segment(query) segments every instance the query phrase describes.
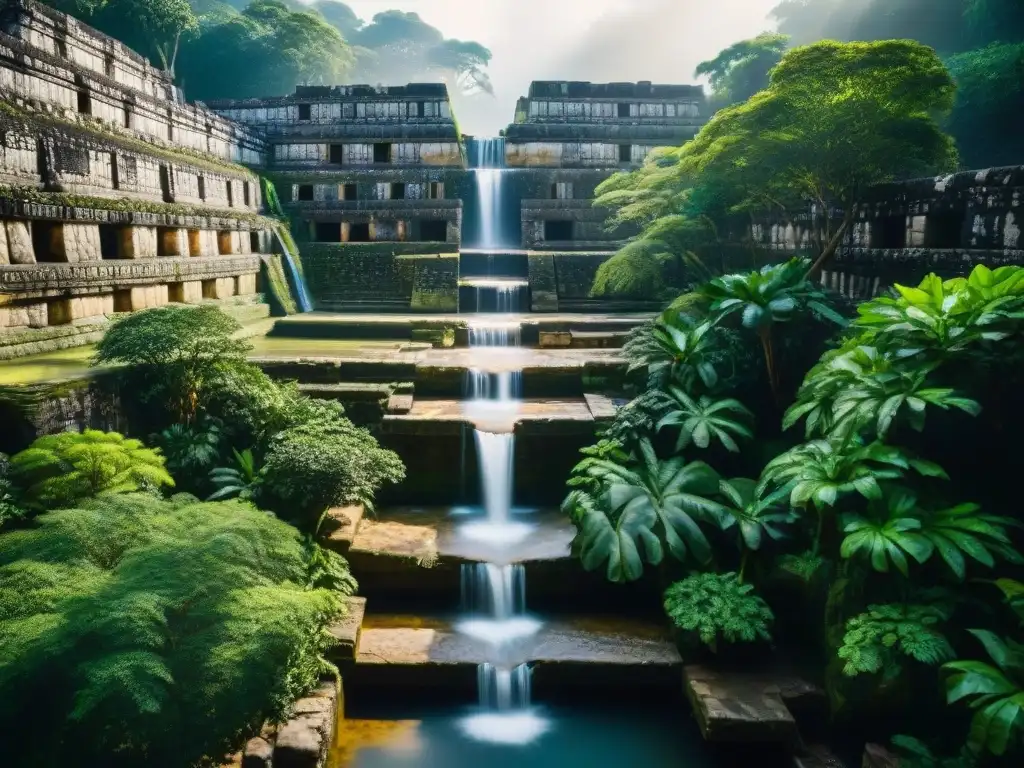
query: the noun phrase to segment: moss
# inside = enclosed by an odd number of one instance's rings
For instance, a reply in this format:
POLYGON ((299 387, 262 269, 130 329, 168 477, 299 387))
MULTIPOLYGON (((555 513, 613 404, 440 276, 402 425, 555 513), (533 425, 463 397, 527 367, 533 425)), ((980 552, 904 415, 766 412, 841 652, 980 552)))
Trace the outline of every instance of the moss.
POLYGON ((0 114, 7 118, 3 122, 17 121, 22 123, 22 128, 33 135, 47 133, 42 127, 57 129, 108 142, 128 151, 159 158, 174 163, 183 163, 215 172, 252 180, 254 172, 241 165, 222 160, 214 156, 184 147, 168 148, 120 132, 97 121, 88 123, 69 119, 56 114, 29 112, 8 101, 0 101, 0 114))
POLYGON ((272 255, 264 258, 267 279, 272 295, 286 315, 292 315, 298 312, 297 306, 288 284, 281 261, 282 257, 278 255, 272 255))
POLYGON ((207 218, 212 217, 241 221, 264 228, 273 227, 273 220, 252 212, 175 203, 154 202, 129 198, 111 198, 43 191, 30 187, 0 186, 0 198, 52 206, 110 211, 207 218))

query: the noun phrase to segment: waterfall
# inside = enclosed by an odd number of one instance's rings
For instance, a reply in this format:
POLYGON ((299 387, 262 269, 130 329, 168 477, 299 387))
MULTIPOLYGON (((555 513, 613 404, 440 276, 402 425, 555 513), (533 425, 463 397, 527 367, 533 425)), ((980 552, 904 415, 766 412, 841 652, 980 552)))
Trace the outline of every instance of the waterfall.
POLYGON ((283 255, 284 260, 288 267, 292 282, 296 295, 298 307, 301 312, 307 312, 312 311, 313 307, 306 284, 285 241, 281 236, 279 231, 275 228, 273 231, 283 255))
POLYGON ((475 151, 472 160, 480 222, 478 248, 488 250, 498 249, 506 246, 501 224, 503 180, 505 171, 505 141, 502 137, 501 138, 477 139, 473 143, 475 151))
MULTIPOLYGON (((526 614, 526 575, 523 564, 488 562, 464 565, 462 571, 462 602, 467 618, 457 624, 459 631, 485 644, 490 659, 478 667, 479 713, 465 718, 461 724, 464 733, 475 739, 497 743, 524 744, 542 735, 549 727, 549 723, 532 710, 530 699, 530 667, 516 661, 516 643, 536 634, 541 623, 526 614)), ((528 536, 531 527, 511 520, 514 483, 514 435, 512 431, 490 431, 477 426, 474 431, 485 520, 463 524, 460 533, 489 543, 498 551, 528 536)), ((506 415, 514 415, 522 390, 522 371, 491 371, 476 369, 469 372, 467 378, 467 396, 473 409, 496 409, 506 415)), ((518 346, 519 327, 506 324, 476 324, 470 327, 470 347, 518 346)))

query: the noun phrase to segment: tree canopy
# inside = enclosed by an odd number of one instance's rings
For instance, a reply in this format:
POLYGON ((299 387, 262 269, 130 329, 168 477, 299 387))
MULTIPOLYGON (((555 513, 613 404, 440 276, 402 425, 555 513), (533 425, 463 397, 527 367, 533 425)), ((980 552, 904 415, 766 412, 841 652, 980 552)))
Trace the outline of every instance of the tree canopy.
POLYGON ((745 101, 759 91, 767 87, 769 71, 781 60, 790 39, 785 35, 764 33, 754 38, 736 43, 721 51, 715 58, 699 64, 694 73, 698 76, 708 76, 712 91, 714 103, 720 107, 745 101))

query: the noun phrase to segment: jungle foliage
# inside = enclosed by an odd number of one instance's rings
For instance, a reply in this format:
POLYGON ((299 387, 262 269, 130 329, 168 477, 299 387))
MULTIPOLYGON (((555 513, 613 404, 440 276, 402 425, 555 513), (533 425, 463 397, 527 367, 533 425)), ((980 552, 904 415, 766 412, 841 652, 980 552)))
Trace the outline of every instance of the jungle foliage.
MULTIPOLYGON (((608 227, 630 225, 641 233, 599 268, 592 291, 593 295, 665 298, 721 272, 736 258, 726 245, 730 231, 750 231, 755 215, 792 215, 810 210, 817 240, 809 245, 816 257, 808 272, 817 272, 831 259, 851 224, 855 208, 872 184, 955 168, 957 156, 952 142, 936 120, 953 106, 954 87, 948 71, 934 50, 913 41, 889 41, 869 43, 822 42, 788 51, 771 70, 768 86, 743 102, 718 111, 693 140, 678 148, 653 151, 639 170, 614 175, 598 187, 595 206, 611 209, 608 227)), ((746 259, 758 260, 757 248, 749 234, 738 243, 746 259)))
POLYGON ((115 365, 120 409, 133 432, 150 435, 151 448, 136 438, 93 430, 44 435, 0 465, 0 727, 23 736, 8 746, 8 759, 19 765, 112 766, 152 765, 179 768, 219 765, 267 722, 280 722, 293 702, 336 671, 324 658, 334 640, 327 629, 344 614, 344 598, 357 588, 345 559, 321 547, 317 536, 321 518, 331 504, 362 503, 370 507, 380 485, 402 479, 405 467, 366 430, 353 426, 338 403, 305 398, 294 383, 277 383, 245 359, 249 346, 237 339, 238 323, 211 306, 177 306, 139 311, 113 323, 97 348, 96 361, 115 365), (189 491, 166 497, 170 488, 189 491))
MULTIPOLYGON (((733 644, 765 642, 773 629, 822 647, 824 673, 835 716, 891 707, 888 735, 923 725, 892 697, 943 678, 949 704, 969 703, 974 717, 964 724, 964 751, 932 764, 978 764, 987 756, 1017 755, 1024 744, 1023 651, 1020 623, 1001 616, 988 582, 1003 590, 1009 611, 1024 621, 1024 585, 1000 575, 1020 573, 1022 520, 1014 505, 1016 483, 1002 474, 1003 429, 1020 429, 1020 421, 1003 404, 1024 373, 1019 349, 1024 337, 1024 268, 975 266, 969 276, 944 280, 934 275, 849 308, 808 280, 809 260, 794 261, 707 280, 653 322, 634 331, 624 349, 639 391, 573 471, 563 508, 578 530, 572 550, 588 570, 603 570, 610 581, 635 581, 655 571, 665 586, 664 609, 684 634, 722 654, 733 644), (963 439, 982 457, 964 456, 963 439), (821 629, 807 628, 812 613, 821 629), (796 614, 787 602, 802 602, 796 614)), ((923 761, 932 748, 905 735, 896 741, 923 761)), ((916 709, 937 716, 935 705, 917 700, 916 709)))
POLYGON ((289 95, 297 84, 335 85, 346 82, 393 84, 445 80, 455 96, 493 93, 486 69, 492 53, 479 43, 448 38, 414 12, 383 10, 365 22, 345 2, 322 0, 306 3, 295 0, 45 0, 48 4, 77 17, 149 57, 153 64, 172 74, 191 99, 205 100, 289 95))

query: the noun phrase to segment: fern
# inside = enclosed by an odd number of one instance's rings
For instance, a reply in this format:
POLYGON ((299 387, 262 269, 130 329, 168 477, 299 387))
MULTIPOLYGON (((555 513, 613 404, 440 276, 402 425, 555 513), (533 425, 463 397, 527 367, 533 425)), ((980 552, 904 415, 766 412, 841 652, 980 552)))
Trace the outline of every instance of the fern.
POLYGON ((173 480, 164 467, 164 460, 158 449, 146 449, 140 441, 126 438, 118 433, 86 430, 80 434, 68 432, 40 437, 27 449, 15 455, 11 461, 12 477, 23 492, 26 503, 37 509, 50 509, 73 504, 80 500, 106 493, 119 493, 173 486, 173 480))
POLYGON ((886 680, 894 679, 902 670, 902 657, 908 657, 923 664, 938 665, 954 658, 953 649, 936 625, 948 620, 951 614, 949 607, 939 603, 923 605, 883 604, 869 606, 868 611, 853 617, 847 623, 843 643, 838 652, 839 657, 845 661, 843 673, 851 677, 864 673, 874 674, 881 672, 886 680))
POLYGON ((826 559, 812 551, 808 551, 797 555, 788 554, 781 557, 779 561, 780 569, 795 576, 805 582, 810 583, 828 563, 826 559))
POLYGON ((769 625, 774 619, 771 609, 763 599, 753 593, 752 585, 740 583, 737 573, 714 574, 703 573, 693 575, 670 586, 664 593, 664 606, 667 614, 680 629, 698 634, 700 641, 714 650, 720 638, 728 643, 761 641, 770 641, 769 625))

